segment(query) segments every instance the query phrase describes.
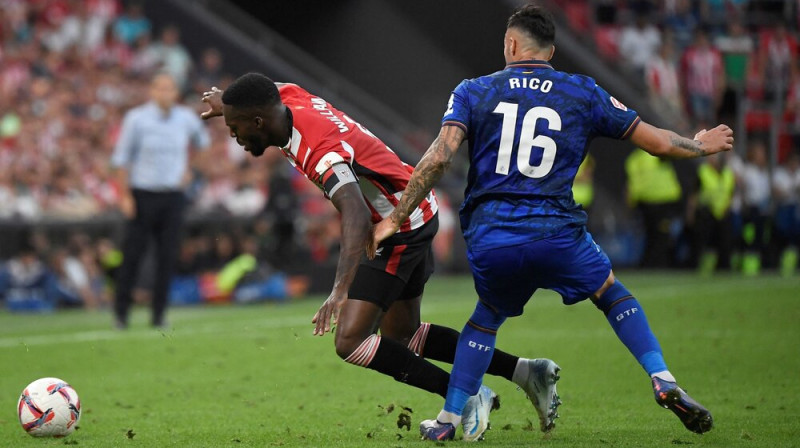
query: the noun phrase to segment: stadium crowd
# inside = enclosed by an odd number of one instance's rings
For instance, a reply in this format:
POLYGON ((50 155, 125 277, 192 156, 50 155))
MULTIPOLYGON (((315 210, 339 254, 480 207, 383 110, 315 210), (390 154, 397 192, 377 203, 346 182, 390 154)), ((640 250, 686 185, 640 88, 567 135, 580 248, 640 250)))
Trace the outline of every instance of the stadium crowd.
MULTIPOLYGON (((4 0, 0 5, 0 158, 0 221, 29 223, 78 222, 106 217, 119 218, 119 186, 112 176, 109 162, 125 111, 147 100, 149 81, 156 72, 166 72, 179 82, 184 103, 201 109, 200 94, 213 85, 223 87, 233 78, 224 71, 222 55, 215 48, 207 48, 194 58, 181 43, 180 29, 168 24, 156 33, 141 4, 116 0, 4 0)), ((191 201, 190 215, 251 218, 264 212, 273 173, 286 177, 295 187, 292 199, 310 216, 323 217, 334 212, 320 194, 297 180, 280 155, 245 159, 245 154, 229 136, 223 122, 208 124, 213 143, 208 151, 192 162, 193 177, 188 191, 191 201)), ((106 280, 111 279, 108 263, 117 264, 113 240, 78 233, 62 241, 48 240, 44 232, 35 232, 22 243, 18 255, 0 266, 0 296, 7 296, 14 285, 49 285, 41 290, 60 301, 96 307, 108 302, 106 280)), ((320 261, 331 244, 327 235, 336 230, 334 219, 308 220, 302 231, 309 235, 310 249, 320 261)), ((195 274, 219 268, 219 263, 196 264, 195 274)), ((198 238, 187 238, 186 246, 195 246, 198 238)), ((184 249, 182 266, 191 265, 184 249)), ((232 239, 234 230, 217 235, 232 239)), ((209 256, 198 253, 194 256, 208 260, 209 256)))
POLYGON ((706 274, 715 268, 737 267, 749 275, 759 273, 762 263, 780 267, 787 275, 795 270, 800 236, 800 186, 800 72, 797 34, 800 23, 800 8, 797 2, 778 0, 666 0, 568 0, 560 3, 570 26, 594 45, 599 55, 640 84, 648 94, 652 109, 679 129, 700 130, 720 121, 744 127, 736 130, 737 142, 744 142, 739 151, 699 162, 690 168, 689 180, 682 180, 670 162, 657 161, 636 150, 626 162, 628 203, 639 210, 646 236, 642 267, 697 266, 706 274), (770 165, 770 146, 775 146, 774 165, 770 165), (777 138, 772 138, 773 128, 777 129, 777 138))
MULTIPOLYGON (((691 240, 690 265, 738 266, 757 274, 762 259, 773 259, 789 273, 796 266, 800 224, 800 68, 798 64, 798 12, 796 2, 726 0, 704 1, 567 0, 559 3, 574 29, 596 43, 597 52, 611 62, 619 61, 647 88, 655 111, 682 120, 683 129, 700 129, 719 120, 735 123, 737 111, 747 103, 745 122, 749 141, 746 158, 735 154, 697 167, 696 181, 681 183, 663 198, 646 197, 654 190, 634 177, 647 180, 647 166, 630 162, 629 204, 642 210, 647 236, 644 266, 675 266, 680 238, 691 240), (777 168, 769 171, 767 145, 773 115, 769 109, 777 98, 783 106, 777 168), (715 262, 704 261, 708 242, 719 242, 715 262), (779 14, 774 28, 758 21, 779 14)), ((169 25, 155 29, 141 4, 119 0, 1 0, 0 5, 0 222, 73 222, 109 217, 120 218, 118 188, 108 163, 126 110, 145 101, 151 75, 165 70, 179 82, 184 103, 201 110, 200 94, 212 84, 224 88, 233 78, 224 68, 224 56, 213 47, 191 54, 182 43, 180 28, 169 25)), ((189 216, 243 217, 246 223, 214 233, 190 235, 184 242, 178 271, 187 276, 220 271, 225 263, 209 255, 217 242, 231 240, 225 262, 252 253, 271 271, 297 249, 321 264, 335 260, 339 231, 335 211, 316 189, 294 172, 276 151, 258 159, 246 157, 220 120, 208 125, 213 140, 209 150, 191 161, 193 176, 188 192, 191 202, 189 216)), ((0 263, 0 295, 8 299, 10 284, 48 284, 42 290, 64 302, 95 308, 108 302, 108 284, 120 257, 112 238, 77 233, 61 241, 50 240, 34 231, 14 258, 0 263)), ((299 295, 308 288, 308 279, 286 275, 288 295, 299 295)), ((659 162, 649 172, 675 177, 669 162, 659 162)), ((439 242, 439 259, 449 258, 449 244, 439 242)))

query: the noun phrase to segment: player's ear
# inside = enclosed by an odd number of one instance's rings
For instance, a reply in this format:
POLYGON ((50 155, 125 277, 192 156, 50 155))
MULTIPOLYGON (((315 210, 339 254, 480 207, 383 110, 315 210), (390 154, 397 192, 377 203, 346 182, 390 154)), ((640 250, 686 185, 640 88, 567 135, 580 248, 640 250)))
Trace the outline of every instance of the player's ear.
POLYGON ((511 35, 508 39, 508 47, 509 55, 513 57, 516 55, 518 44, 517 40, 512 36, 511 35))
POLYGON ((262 128, 264 124, 264 120, 259 116, 255 116, 253 120, 256 127, 258 129, 262 128))
POLYGON ((555 50, 555 45, 551 45, 550 53, 548 59, 546 60, 550 61, 553 58, 555 50))

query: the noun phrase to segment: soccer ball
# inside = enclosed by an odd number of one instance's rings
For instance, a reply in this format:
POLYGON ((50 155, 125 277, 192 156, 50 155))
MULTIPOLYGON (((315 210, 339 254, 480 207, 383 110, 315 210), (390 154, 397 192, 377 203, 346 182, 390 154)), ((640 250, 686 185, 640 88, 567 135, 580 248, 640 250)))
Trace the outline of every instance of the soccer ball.
POLYGON ((79 421, 81 408, 79 398, 76 392, 69 384, 58 378, 41 378, 31 383, 23 390, 18 403, 18 415, 20 423, 25 431, 32 436, 43 437, 63 437, 73 432, 79 421))

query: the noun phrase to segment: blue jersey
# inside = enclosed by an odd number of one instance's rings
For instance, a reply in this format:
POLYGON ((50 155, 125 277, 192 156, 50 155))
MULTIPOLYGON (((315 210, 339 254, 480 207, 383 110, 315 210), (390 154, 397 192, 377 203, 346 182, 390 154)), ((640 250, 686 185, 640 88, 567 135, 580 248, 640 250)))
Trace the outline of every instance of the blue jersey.
POLYGON ((588 145, 596 135, 620 139, 628 137, 639 122, 638 114, 612 97, 589 77, 556 71, 545 61, 523 61, 510 64, 503 70, 489 75, 461 82, 453 92, 443 119, 443 125, 455 125, 464 129, 468 138, 470 163, 465 198, 460 211, 462 231, 469 247, 474 250, 515 245, 560 233, 568 226, 582 227, 585 223, 587 214, 573 200, 571 187, 578 168, 585 156, 588 145))

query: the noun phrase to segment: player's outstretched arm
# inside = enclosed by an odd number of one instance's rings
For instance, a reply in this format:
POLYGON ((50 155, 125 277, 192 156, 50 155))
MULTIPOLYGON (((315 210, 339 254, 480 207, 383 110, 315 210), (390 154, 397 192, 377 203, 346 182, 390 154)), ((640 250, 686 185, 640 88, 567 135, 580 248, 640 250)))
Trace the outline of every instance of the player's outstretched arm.
POLYGON ((213 86, 210 91, 203 92, 202 101, 209 105, 209 109, 205 112, 201 113, 201 118, 205 120, 215 117, 222 116, 222 105, 223 107, 222 98, 223 91, 213 86))
POLYGON ((340 213, 342 233, 340 245, 340 253, 332 292, 314 316, 311 322, 316 325, 313 334, 322 336, 331 329, 331 317, 335 326, 338 322, 339 311, 347 298, 349 288, 354 278, 361 259, 363 248, 370 235, 370 213, 358 184, 354 182, 342 185, 331 197, 331 201, 340 213))
POLYGON ((636 146, 657 157, 674 159, 691 158, 706 156, 720 152, 731 150, 733 146, 733 130, 726 125, 721 124, 711 130, 698 132, 693 139, 683 137, 672 131, 663 129, 641 122, 632 133, 630 139, 636 146))
POLYGON ((456 152, 466 136, 465 132, 459 127, 450 125, 442 126, 439 134, 417 165, 404 191, 401 199, 389 217, 385 218, 373 228, 373 235, 367 246, 367 256, 373 258, 379 243, 394 234, 413 211, 430 192, 433 186, 442 176, 449 167, 456 152))

